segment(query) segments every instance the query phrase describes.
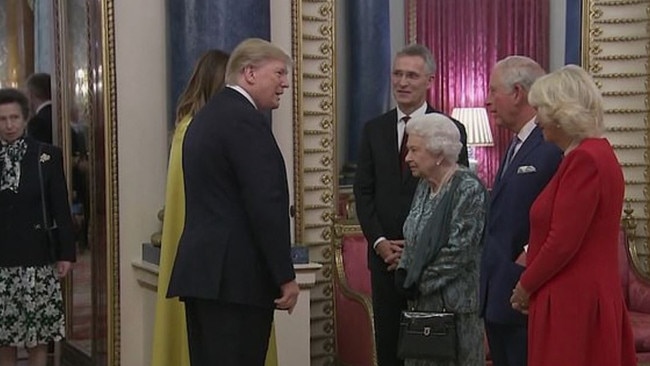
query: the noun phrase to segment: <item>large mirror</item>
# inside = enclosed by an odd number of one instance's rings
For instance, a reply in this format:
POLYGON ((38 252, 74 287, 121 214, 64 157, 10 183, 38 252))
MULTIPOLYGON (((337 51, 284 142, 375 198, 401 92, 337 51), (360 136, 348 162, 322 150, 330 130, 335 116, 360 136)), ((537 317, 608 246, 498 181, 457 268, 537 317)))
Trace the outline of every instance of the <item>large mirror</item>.
POLYGON ((76 228, 77 262, 66 284, 67 337, 63 345, 62 365, 119 365, 118 323, 119 319, 119 293, 115 292, 118 282, 117 246, 117 192, 115 102, 115 90, 112 0, 58 0, 51 3, 53 7, 55 70, 53 77, 55 116, 58 140, 65 152, 71 204, 76 228))
POLYGON ((113 51, 113 5, 111 0, 0 0, 0 87, 25 88, 27 78, 33 73, 45 73, 51 76, 52 130, 52 143, 61 147, 64 152, 64 165, 68 182, 77 250, 77 262, 63 284, 66 313, 66 338, 58 345, 50 348, 54 364, 81 366, 86 365, 119 365, 119 308, 117 248, 117 149, 115 115, 115 77, 113 51))

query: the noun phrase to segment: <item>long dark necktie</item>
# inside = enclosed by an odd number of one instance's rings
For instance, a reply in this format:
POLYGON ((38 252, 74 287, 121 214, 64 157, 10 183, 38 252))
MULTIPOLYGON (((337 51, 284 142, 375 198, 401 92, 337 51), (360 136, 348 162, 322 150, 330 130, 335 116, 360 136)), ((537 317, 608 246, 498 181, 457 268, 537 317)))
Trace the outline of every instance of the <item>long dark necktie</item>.
POLYGON ((407 116, 402 117, 401 121, 402 120, 405 124, 404 131, 400 147, 399 155, 400 157, 400 164, 402 171, 406 169, 407 165, 405 161, 405 158, 408 152, 407 144, 408 136, 407 132, 406 131, 406 124, 411 117, 407 115, 407 116))

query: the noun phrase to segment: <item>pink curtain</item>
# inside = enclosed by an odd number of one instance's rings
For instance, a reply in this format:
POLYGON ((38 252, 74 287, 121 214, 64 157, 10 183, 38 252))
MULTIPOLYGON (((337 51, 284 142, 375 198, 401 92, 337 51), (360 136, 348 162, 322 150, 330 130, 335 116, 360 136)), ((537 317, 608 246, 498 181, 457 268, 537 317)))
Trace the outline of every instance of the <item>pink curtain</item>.
MULTIPOLYGON (((429 99, 432 105, 448 113, 455 107, 471 107, 484 106, 488 88, 490 71, 497 61, 509 55, 524 55, 535 59, 547 70, 549 54, 549 0, 541 0, 409 0, 409 6, 415 1, 416 35, 417 42, 427 46, 432 51, 438 66, 429 99)), ((491 187, 501 159, 512 136, 511 132, 495 125, 494 121, 490 121, 495 146, 475 149, 479 175, 487 185, 491 187)))

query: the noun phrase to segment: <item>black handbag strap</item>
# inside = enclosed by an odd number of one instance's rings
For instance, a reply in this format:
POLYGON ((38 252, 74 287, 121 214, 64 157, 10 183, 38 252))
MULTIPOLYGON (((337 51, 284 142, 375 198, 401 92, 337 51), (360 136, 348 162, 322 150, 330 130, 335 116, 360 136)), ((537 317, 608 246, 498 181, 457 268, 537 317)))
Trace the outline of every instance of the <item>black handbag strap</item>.
POLYGON ((42 152, 42 146, 39 142, 38 144, 37 165, 38 169, 39 185, 41 197, 41 205, 42 211, 43 227, 46 231, 48 229, 47 218, 47 212, 45 200, 45 194, 43 176, 41 164, 40 159, 42 152))
POLYGON ((50 255, 50 259, 55 262, 58 261, 56 246, 56 242, 54 238, 52 230, 56 228, 54 221, 51 227, 48 224, 47 213, 47 209, 45 199, 45 192, 43 174, 41 164, 42 144, 38 142, 37 166, 39 181, 39 185, 41 196, 41 204, 43 224, 43 228, 46 232, 48 241, 50 255))
POLYGON ((48 224, 47 213, 47 209, 45 199, 45 194, 43 174, 41 164, 40 158, 42 153, 42 144, 38 143, 37 166, 38 167, 39 185, 41 197, 41 203, 43 224, 43 228, 47 231, 49 239, 50 239, 51 243, 54 243, 52 235, 51 229, 54 228, 54 224, 51 228, 48 224))

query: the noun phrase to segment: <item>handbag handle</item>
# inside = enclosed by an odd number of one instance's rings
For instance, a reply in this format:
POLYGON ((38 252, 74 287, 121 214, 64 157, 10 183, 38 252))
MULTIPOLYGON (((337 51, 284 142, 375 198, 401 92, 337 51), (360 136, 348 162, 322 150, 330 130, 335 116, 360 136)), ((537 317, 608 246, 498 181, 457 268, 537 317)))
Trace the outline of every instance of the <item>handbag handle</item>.
MULTIPOLYGON (((442 303, 442 307, 441 312, 448 312, 444 299, 444 295, 443 295, 442 291, 438 291, 440 292, 440 298, 442 303)), ((412 305, 410 311, 416 311, 417 309, 418 302, 417 300, 413 300, 413 307, 412 305)))

